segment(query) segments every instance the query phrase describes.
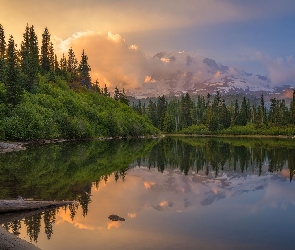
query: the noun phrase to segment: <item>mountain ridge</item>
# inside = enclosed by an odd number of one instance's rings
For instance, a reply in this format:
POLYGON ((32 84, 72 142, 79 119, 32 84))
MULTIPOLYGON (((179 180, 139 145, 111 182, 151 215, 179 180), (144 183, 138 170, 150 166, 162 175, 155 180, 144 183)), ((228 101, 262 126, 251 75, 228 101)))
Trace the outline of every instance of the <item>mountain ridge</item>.
POLYGON ((173 96, 179 96, 187 92, 193 95, 203 95, 216 93, 218 90, 222 95, 231 94, 252 94, 256 96, 265 95, 276 95, 279 97, 284 97, 289 96, 293 88, 289 85, 280 86, 275 84, 266 76, 250 73, 238 68, 223 65, 218 63, 213 59, 203 57, 193 52, 184 52, 160 52, 154 55, 152 59, 157 63, 161 62, 161 67, 154 69, 146 77, 142 87, 135 90, 128 91, 128 94, 142 98, 147 97, 155 97, 160 95, 173 96))

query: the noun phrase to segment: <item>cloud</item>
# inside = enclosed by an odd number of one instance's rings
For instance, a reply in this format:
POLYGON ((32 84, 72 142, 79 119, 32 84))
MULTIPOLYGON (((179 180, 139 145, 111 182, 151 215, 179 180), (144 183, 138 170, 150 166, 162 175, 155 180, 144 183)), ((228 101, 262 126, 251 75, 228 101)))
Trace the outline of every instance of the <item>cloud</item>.
POLYGON ((100 30, 104 32, 112 30, 118 33, 130 33, 147 32, 151 30, 156 30, 179 29, 191 26, 200 26, 249 20, 268 18, 272 16, 285 15, 294 11, 294 0, 288 0, 275 1, 267 0, 256 1, 210 0, 151 0, 147 1, 129 0, 115 0, 111 1, 101 0, 93 0, 77 1, 79 0, 51 1, 47 0, 43 1, 37 0, 21 1, 1 0, 0 14, 4 27, 7 27, 11 33, 21 39, 21 35, 24 30, 26 23, 32 24, 36 26, 38 30, 38 34, 47 26, 50 30, 54 30, 54 34, 60 37, 66 37, 78 30, 100 30))
POLYGON ((119 228, 120 227, 122 223, 118 221, 111 221, 113 222, 109 222, 107 226, 107 228, 108 230, 112 228, 119 228))
POLYGON ((138 217, 137 216, 136 213, 128 213, 128 217, 133 219, 134 218, 138 217))
POLYGON ((148 189, 149 189, 157 183, 154 182, 145 182, 143 183, 145 188, 148 189))
POLYGON ((268 78, 270 78, 273 86, 283 85, 285 84, 294 86, 295 72, 295 63, 293 57, 291 56, 285 58, 279 57, 274 59, 266 55, 261 52, 256 52, 253 59, 261 63, 266 69, 268 73, 268 78))
POLYGON ((94 82, 97 78, 102 88, 105 84, 112 89, 117 86, 120 89, 136 88, 140 87, 143 83, 146 75, 145 70, 148 61, 144 54, 140 51, 136 45, 127 45, 124 39, 118 34, 114 34, 110 32, 106 34, 100 32, 88 31, 86 32, 77 32, 70 37, 64 40, 57 40, 55 46, 58 54, 67 53, 69 47, 72 47, 78 60, 79 60, 83 49, 88 56, 89 60, 88 62, 91 67, 91 75, 94 82))

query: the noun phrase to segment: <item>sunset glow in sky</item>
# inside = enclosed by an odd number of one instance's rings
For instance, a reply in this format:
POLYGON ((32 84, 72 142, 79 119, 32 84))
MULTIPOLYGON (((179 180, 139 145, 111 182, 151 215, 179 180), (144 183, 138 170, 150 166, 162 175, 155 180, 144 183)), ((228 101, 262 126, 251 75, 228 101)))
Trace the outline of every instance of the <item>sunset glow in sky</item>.
POLYGON ((133 65, 146 64, 144 57, 151 56, 161 51, 192 51, 202 56, 212 58, 221 64, 237 66, 247 71, 271 77, 290 78, 295 77, 295 31, 294 27, 295 19, 295 0, 189 0, 150 0, 146 1, 136 0, 66 0, 62 1, 54 0, 29 0, 25 1, 15 0, 1 0, 0 7, 0 22, 4 27, 6 38, 11 34, 15 37, 16 42, 20 44, 26 24, 34 25, 39 38, 46 26, 52 35, 51 40, 56 44, 56 52, 61 53, 72 45, 78 57, 84 47, 93 70, 92 77, 105 78, 105 83, 114 80, 108 78, 105 73, 111 67, 116 69, 113 75, 125 81, 137 83, 139 76, 142 83, 145 78, 138 72, 133 76, 129 73, 139 70, 133 65), (126 61, 128 65, 120 66, 126 61))

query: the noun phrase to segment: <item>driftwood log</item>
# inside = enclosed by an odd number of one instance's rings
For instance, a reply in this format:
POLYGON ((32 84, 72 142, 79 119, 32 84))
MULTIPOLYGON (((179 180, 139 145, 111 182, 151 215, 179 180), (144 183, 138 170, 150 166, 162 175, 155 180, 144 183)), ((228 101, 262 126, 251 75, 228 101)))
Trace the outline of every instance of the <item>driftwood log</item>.
POLYGON ((33 201, 18 199, 20 200, 0 200, 0 214, 7 213, 17 212, 34 210, 50 208, 59 207, 61 206, 73 204, 73 201, 33 201))

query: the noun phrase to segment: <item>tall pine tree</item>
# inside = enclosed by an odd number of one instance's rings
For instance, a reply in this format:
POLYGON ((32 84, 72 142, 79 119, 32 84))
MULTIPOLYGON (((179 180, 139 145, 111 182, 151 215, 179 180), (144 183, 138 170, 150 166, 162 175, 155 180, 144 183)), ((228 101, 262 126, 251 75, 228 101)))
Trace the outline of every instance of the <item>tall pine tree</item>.
POLYGON ((21 58, 21 66, 22 72, 24 76, 23 78, 24 86, 28 91, 33 91, 33 90, 37 84, 37 77, 39 70, 39 56, 38 39, 33 26, 29 27, 27 24, 25 32, 23 35, 24 40, 22 41, 21 46, 20 54, 21 58))
POLYGON ((20 101, 21 100, 22 92, 23 92, 20 80, 20 75, 18 66, 17 62, 18 58, 16 53, 14 40, 12 36, 11 35, 8 42, 7 57, 5 71, 5 78, 6 98, 7 104, 11 104, 13 107, 17 105, 20 101))
POLYGON ((50 35, 48 30, 47 27, 46 27, 42 35, 41 55, 41 70, 43 74, 48 73, 50 69, 50 58, 49 60, 50 54, 50 35))
POLYGON ((79 70, 79 74, 80 82, 82 85, 88 87, 86 88, 91 88, 91 80, 90 73, 91 69, 89 65, 88 64, 88 56, 84 53, 84 49, 82 53, 81 59, 78 70, 79 70))
POLYGON ((4 29, 2 25, 0 23, 0 82, 3 82, 4 80, 4 74, 5 60, 5 56, 6 44, 5 40, 4 29))

